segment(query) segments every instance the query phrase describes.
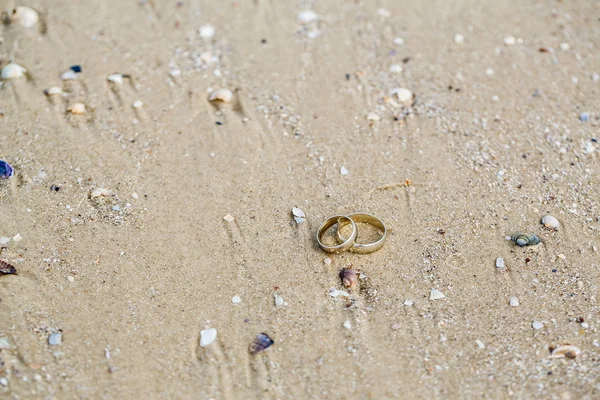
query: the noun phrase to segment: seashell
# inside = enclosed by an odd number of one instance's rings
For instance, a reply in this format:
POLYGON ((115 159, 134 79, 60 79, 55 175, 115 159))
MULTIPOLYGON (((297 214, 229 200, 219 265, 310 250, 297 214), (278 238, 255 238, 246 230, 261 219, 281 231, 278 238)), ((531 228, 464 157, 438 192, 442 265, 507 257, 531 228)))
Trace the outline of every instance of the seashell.
POLYGON ((20 65, 12 62, 4 66, 1 71, 1 77, 3 80, 7 80, 20 78, 27 73, 26 69, 20 65))
POLYGON ((199 28, 199 34, 201 38, 206 39, 211 39, 215 34, 215 29, 212 25, 208 24, 204 25, 199 28))
POLYGON ((209 329, 203 330, 200 333, 200 343, 199 343, 201 347, 205 347, 209 345, 214 342, 217 336, 217 331, 214 327, 209 329))
POLYGON ((39 16, 38 12, 33 9, 29 7, 23 6, 17 6, 12 12, 12 20, 20 23, 24 27, 31 28, 39 22, 39 16))
POLYGON ((216 90, 211 93, 208 100, 211 102, 218 101, 220 101, 224 103, 229 103, 231 102, 233 98, 233 94, 231 90, 223 88, 221 88, 216 90))
POLYGON ((132 107, 136 109, 138 109, 142 107, 143 107, 143 102, 141 100, 137 100, 133 102, 132 107))
POLYGON ((108 189, 102 188, 93 189, 90 195, 91 198, 108 197, 113 196, 115 195, 114 191, 108 189))
POLYGON ((575 358, 582 353, 581 349, 573 345, 565 344, 566 345, 552 346, 550 348, 551 353, 550 358, 575 358))
POLYGON ((77 78, 77 73, 71 69, 70 69, 66 71, 61 75, 61 80, 76 80, 77 78))
POLYGON ((502 257, 498 257, 495 262, 496 268, 500 269, 504 269, 505 267, 505 263, 502 257))
POLYGON ((396 95, 396 96, 401 103, 402 103, 406 106, 408 106, 412 105, 413 101, 414 95, 409 89, 403 88, 395 88, 389 93, 392 95, 396 95))
POLYGON ((66 109, 71 113, 77 115, 84 114, 86 110, 86 106, 82 103, 75 103, 71 105, 66 109))
POLYGON ((436 289, 431 289, 429 299, 432 300, 438 300, 444 298, 445 296, 442 292, 436 289))
POLYGON ((234 221, 234 217, 229 214, 227 214, 227 215, 223 217, 223 221, 224 219, 225 221, 230 222, 234 221))
POLYGON ((340 174, 343 176, 347 176, 349 173, 347 169, 343 166, 341 166, 340 170, 340 174))
POLYGON ((537 321, 533 321, 531 325, 533 329, 538 330, 542 329, 544 326, 545 325, 541 322, 537 321))
POLYGON ((342 281, 343 286, 347 288, 352 289, 356 287, 358 283, 358 271, 355 270, 350 268, 344 268, 340 271, 339 276, 342 281))
POLYGON ((319 18, 317 14, 314 11, 310 10, 306 10, 299 12, 297 15, 297 19, 299 23, 304 24, 308 24, 315 21, 319 18))
POLYGON ((352 326, 350 321, 348 320, 347 320, 343 323, 343 327, 346 329, 351 330, 352 326))
POLYGON ((2 160, 0 160, 0 179, 6 179, 10 178, 13 174, 13 168, 6 162, 2 160))
POLYGON ((347 292, 343 290, 338 290, 334 288, 330 288, 328 292, 328 295, 334 298, 340 297, 348 299, 350 296, 351 295, 347 292))
POLYGON ((404 301, 403 305, 409 307, 413 305, 414 304, 413 300, 409 299, 408 299, 404 301))
POLYGON ((124 75, 120 73, 114 73, 107 76, 107 80, 114 83, 118 84, 122 84, 124 81, 124 75))
POLYGON ((513 296, 511 298, 510 296, 509 302, 510 306, 515 307, 519 306, 520 303, 517 297, 513 296))
POLYGON ((398 64, 392 64, 390 67, 390 72, 395 73, 401 73, 403 70, 402 66, 398 64))
POLYGON ((259 333, 255 338, 250 344, 249 349, 250 354, 255 354, 267 349, 267 348, 271 346, 274 342, 266 333, 259 333))
POLYGON ((540 239, 534 234, 530 233, 519 233, 519 232, 512 235, 511 240, 519 246, 521 247, 526 246, 536 245, 540 243, 540 239))
POLYGON ((546 228, 554 229, 557 230, 560 225, 559 221, 554 217, 550 215, 545 215, 547 216, 542 217, 541 222, 546 228))
POLYGON ((275 305, 277 308, 281 307, 285 305, 285 301, 284 301, 283 297, 282 297, 276 293, 274 295, 274 299, 275 305))
POLYGON ((232 297, 232 302, 234 305, 238 305, 241 304, 241 300, 240 296, 236 295, 232 297))
POLYGON ((3 275, 12 274, 16 274, 17 272, 15 267, 11 265, 4 261, 1 261, 0 259, 0 274, 3 275))
POLYGON ((517 41, 515 37, 513 36, 508 36, 503 39, 505 45, 510 46, 515 45, 517 41))
POLYGON ((292 208, 292 213, 294 217, 296 223, 299 224, 305 221, 306 221, 306 216, 304 212, 300 209, 295 207, 292 208))
POLYGON ((49 88, 44 90, 44 94, 47 96, 51 96, 60 95, 63 93, 62 89, 59 87, 51 87, 49 88))
POLYGON ((73 65, 69 67, 69 69, 76 73, 81 73, 82 71, 82 67, 79 65, 73 65))

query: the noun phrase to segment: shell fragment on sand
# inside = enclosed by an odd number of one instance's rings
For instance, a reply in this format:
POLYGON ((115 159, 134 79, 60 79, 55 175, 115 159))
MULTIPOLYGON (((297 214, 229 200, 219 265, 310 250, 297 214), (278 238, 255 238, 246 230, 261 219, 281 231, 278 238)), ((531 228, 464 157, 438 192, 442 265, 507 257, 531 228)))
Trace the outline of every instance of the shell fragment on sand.
POLYGON ((293 207, 291 211, 294 217, 295 222, 298 224, 299 224, 306 221, 306 216, 304 212, 300 209, 296 207, 293 207))
POLYGON ((305 10, 300 12, 299 12, 297 16, 297 19, 300 24, 308 24, 315 21, 319 18, 317 14, 314 11, 310 10, 305 10))
POLYGON ((7 179, 13 176, 14 171, 11 165, 8 163, 2 160, 0 160, 0 179, 7 179))
POLYGON ((511 298, 510 296, 509 302, 510 306, 515 307, 519 306, 520 304, 519 300, 516 296, 512 296, 511 298))
POLYGON ((17 22, 22 26, 28 28, 35 26, 39 21, 39 16, 38 12, 33 9, 29 7, 23 6, 17 6, 12 12, 12 21, 17 22))
POLYGON ((436 289, 431 289, 429 297, 430 300, 438 300, 446 297, 445 296, 441 291, 440 291, 436 289))
POLYGON ((7 80, 16 79, 23 77, 27 73, 27 69, 20 65, 12 62, 10 62, 2 68, 0 73, 3 80, 7 80))
POLYGON ((223 217, 223 221, 224 219, 225 221, 230 222, 234 221, 234 217, 229 214, 227 214, 227 215, 223 217))
POLYGON ((582 353, 581 349, 576 346, 572 345, 561 345, 554 347, 550 347, 551 355, 550 353, 550 358, 575 358, 582 353))
POLYGON ((542 217, 541 222, 546 228, 557 230, 559 228, 560 224, 558 220, 554 217, 550 215, 545 215, 547 216, 542 217))
POLYGON ((206 40, 213 38, 216 32, 215 28, 211 25, 207 24, 202 26, 199 29, 199 34, 202 39, 208 39, 206 40))
POLYGON ((115 195, 115 192, 111 190, 103 188, 97 188, 93 190, 92 191, 90 195, 91 198, 110 197, 115 195))
POLYGON ((214 90, 210 95, 208 99, 211 102, 219 101, 225 103, 230 103, 233 99, 233 93, 231 90, 224 88, 221 88, 214 90))
POLYGON ((542 329, 544 325, 542 322, 537 321, 533 321, 531 325, 533 329, 538 330, 542 329))
POLYGON ((236 295, 232 297, 232 302, 234 305, 238 305, 241 304, 241 300, 240 296, 236 295))
POLYGON ((502 257, 497 257, 495 263, 496 268, 500 269, 504 269, 505 267, 505 263, 502 257))
POLYGON ((44 94, 47 96, 53 96, 62 95, 63 92, 61 88, 59 87, 54 86, 44 90, 44 94))
POLYGON ((200 345, 201 347, 205 347, 213 343, 215 340, 217 336, 217 330, 214 328, 208 328, 210 329, 202 330, 200 333, 200 345))
POLYGON ((250 354, 256 354, 260 352, 265 350, 274 344, 274 340, 269 337, 266 333, 259 333, 254 339, 249 346, 249 350, 250 354))
POLYGON ((48 344, 52 346, 58 345, 62 343, 62 335, 59 331, 59 333, 53 333, 48 336, 48 344))
POLYGON ((85 104, 81 103, 75 103, 71 105, 66 109, 72 114, 79 115, 86 113, 86 108, 85 104))
POLYGON ((17 272, 16 268, 8 263, 0 260, 0 275, 3 275, 16 274, 17 272))
POLYGON ((340 174, 343 176, 347 176, 349 173, 347 169, 343 166, 341 166, 340 170, 340 174))
POLYGON ((285 301, 284 301, 283 297, 282 297, 276 293, 274 295, 274 301, 275 305, 277 308, 281 307, 285 305, 285 301))
POLYGON ((406 88, 395 88, 390 91, 390 95, 395 95, 398 99, 403 105, 408 106, 412 105, 414 97, 414 96, 413 92, 406 88))

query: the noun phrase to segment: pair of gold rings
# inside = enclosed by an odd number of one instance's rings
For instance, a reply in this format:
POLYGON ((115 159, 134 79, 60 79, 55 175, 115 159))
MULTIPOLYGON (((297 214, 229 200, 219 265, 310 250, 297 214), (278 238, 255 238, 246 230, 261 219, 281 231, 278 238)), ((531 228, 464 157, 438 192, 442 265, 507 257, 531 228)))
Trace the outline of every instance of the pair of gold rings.
POLYGON ((329 218, 321 224, 317 232, 317 241, 319 245, 325 252, 332 253, 340 253, 346 251, 350 251, 356 253, 365 254, 374 252, 380 249, 383 245, 385 241, 387 232, 385 224, 380 219, 365 213, 355 213, 347 215, 336 215, 329 218), (358 232, 356 222, 369 224, 377 228, 382 232, 380 237, 377 241, 370 243, 356 243, 358 232), (336 236, 339 244, 332 246, 325 245, 322 241, 322 237, 330 228, 337 224, 336 236), (352 229, 350 236, 346 238, 340 231, 347 225, 351 225, 352 229))

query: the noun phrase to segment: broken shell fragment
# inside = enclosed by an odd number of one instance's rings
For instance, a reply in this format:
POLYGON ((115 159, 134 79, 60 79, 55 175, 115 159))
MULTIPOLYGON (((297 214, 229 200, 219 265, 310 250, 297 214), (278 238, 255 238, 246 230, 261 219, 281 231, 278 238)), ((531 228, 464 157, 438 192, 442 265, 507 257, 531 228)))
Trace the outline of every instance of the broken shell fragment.
POLYGON ((445 296, 442 292, 436 289, 431 289, 429 299, 432 300, 438 300, 444 298, 445 296))
POLYGON ((550 358, 575 358, 582 353, 581 349, 573 345, 565 344, 566 345, 550 346, 549 350, 551 351, 550 358))
POLYGON ((90 195, 91 198, 108 197, 113 196, 115 195, 114 191, 108 189, 102 188, 93 189, 90 195))
POLYGON ((114 73, 107 76, 107 80, 114 83, 118 84, 122 84, 124 81, 124 75, 120 73, 114 73))
POLYGON ((17 273, 16 268, 4 261, 1 261, 0 259, 0 275, 15 274, 17 273))
POLYGON ((136 109, 139 109, 143 107, 143 102, 141 100, 137 100, 133 102, 132 107, 136 109))
POLYGON ((86 106, 82 103, 75 103, 71 105, 66 109, 72 114, 76 114, 77 115, 84 114, 86 110, 86 106))
POLYGON ((13 169, 10 164, 2 160, 0 160, 0 179, 6 179, 10 178, 13 174, 13 169))
POLYGON ((45 95, 51 97, 49 96, 61 95, 63 92, 61 88, 59 87, 51 87, 49 88, 44 90, 44 93, 45 95))
POLYGON ((38 12, 33 9, 29 7, 23 6, 17 6, 12 12, 12 21, 17 22, 24 27, 30 28, 36 25, 39 21, 39 16, 38 12))
POLYGON ((519 306, 520 303, 517 297, 513 296, 511 298, 510 296, 509 302, 510 306, 515 307, 519 306))
POLYGON ((3 80, 8 80, 20 78, 28 72, 23 66, 15 63, 11 62, 4 66, 1 71, 1 76, 3 80))
POLYGON ((274 340, 269 337, 266 333, 259 333, 256 337, 250 344, 249 349, 250 354, 256 354, 267 349, 269 347, 274 343, 274 340))
POLYGON ((209 345, 214 342, 217 336, 217 330, 214 328, 208 328, 210 329, 202 330, 200 333, 200 345, 201 347, 205 347, 209 345))
POLYGON ((401 103, 406 106, 411 106, 413 102, 414 95, 413 92, 408 89, 404 88, 395 88, 389 93, 392 95, 396 95, 396 96, 401 103))
POLYGON ((202 26, 199 28, 199 34, 202 39, 210 39, 214 36, 216 31, 214 27, 211 24, 207 24, 202 26))
POLYGON ((61 80, 65 81, 66 80, 76 80, 77 78, 77 74, 74 70, 70 69, 66 71, 61 75, 61 80))
POLYGON ((292 213, 294 217, 296 223, 299 224, 305 221, 306 221, 306 216, 304 212, 300 209, 296 207, 292 208, 292 213))
POLYGON ((529 233, 522 233, 518 232, 518 233, 513 234, 511 238, 514 243, 521 247, 526 246, 536 245, 540 243, 540 239, 535 234, 529 233))
POLYGON ((358 282, 358 271, 355 270, 350 268, 343 268, 340 272, 339 276, 342 281, 342 283, 344 287, 352 289, 357 286, 358 282))
POLYGON ((546 228, 557 230, 560 225, 559 221, 554 217, 550 215, 545 215, 547 216, 542 217, 541 222, 546 228))
POLYGON ((314 11, 310 10, 305 10, 298 13, 297 18, 298 22, 302 24, 308 24, 315 21, 319 18, 317 14, 314 11))
POLYGON ((229 103, 231 102, 233 98, 233 94, 231 90, 223 88, 221 88, 214 91, 210 94, 209 99, 210 102, 219 101, 225 103, 229 103))

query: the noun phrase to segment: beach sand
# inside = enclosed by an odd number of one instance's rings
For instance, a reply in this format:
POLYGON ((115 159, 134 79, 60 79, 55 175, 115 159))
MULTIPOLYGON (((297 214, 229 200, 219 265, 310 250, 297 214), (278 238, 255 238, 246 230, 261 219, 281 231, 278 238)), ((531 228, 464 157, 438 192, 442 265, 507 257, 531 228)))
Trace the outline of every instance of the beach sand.
POLYGON ((18 275, 0 275, 0 396, 13 399, 461 399, 591 399, 600 397, 599 290, 600 203, 598 150, 600 9, 596 1, 358 1, 250 1, 48 1, 34 0, 27 4, 3 2, 3 10, 23 4, 40 11, 40 23, 29 29, 17 23, 2 25, 1 59, 25 66, 29 76, 3 82, 0 94, 0 158, 12 164, 16 175, 0 183, 0 236, 12 237, 0 257, 17 268, 18 275), (326 254, 316 245, 316 229, 330 215, 364 211, 383 219, 389 230, 386 245, 374 254, 326 254), (330 288, 343 290, 338 272, 349 265, 365 274, 349 300, 329 296, 330 288), (568 342, 582 350, 576 358, 551 359, 549 347, 568 342), (530 232, 542 239, 540 245, 520 248, 505 238, 516 232, 530 232), (251 340, 263 331, 275 341, 270 348, 253 356, 247 352, 251 340), (216 88, 231 89, 234 101, 225 105, 207 101, 216 88), (200 330, 216 328, 216 341, 200 348, 200 330), (549 213, 562 224, 556 231, 543 228, 539 219, 549 213), (73 65, 82 66, 76 80, 63 81, 60 76, 73 65), (394 93, 395 88, 408 88, 415 97, 403 104, 394 93), (291 214, 293 206, 305 212, 307 221, 297 224, 291 214), (86 106, 85 114, 73 115, 67 109, 78 101, 86 106), (303 21, 297 20, 302 10, 314 10, 317 20, 303 21), (121 85, 106 80, 111 73, 129 74, 121 85), (56 85, 64 94, 47 97, 43 91, 56 85), (61 333, 61 344, 49 346, 49 334, 61 333), (93 189, 106 188, 108 196, 90 198, 93 189), (444 299, 429 300, 432 288, 444 293, 444 299), (496 269, 496 257, 503 257, 506 268, 496 269), (518 307, 508 305, 512 295, 519 299, 518 307), (285 303, 276 308, 276 293, 285 303))

